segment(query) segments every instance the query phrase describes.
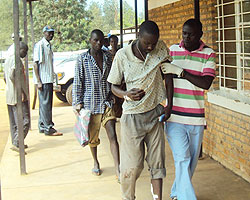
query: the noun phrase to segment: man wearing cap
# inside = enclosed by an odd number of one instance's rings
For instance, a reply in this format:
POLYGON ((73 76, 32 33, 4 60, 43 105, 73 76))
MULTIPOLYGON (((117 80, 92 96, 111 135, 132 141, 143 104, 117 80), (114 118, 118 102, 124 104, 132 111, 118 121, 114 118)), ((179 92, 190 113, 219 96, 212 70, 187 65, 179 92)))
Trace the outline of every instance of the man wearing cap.
POLYGON ((34 83, 37 84, 38 89, 39 103, 39 119, 38 126, 39 132, 49 136, 60 136, 63 134, 58 132, 53 128, 54 124, 52 120, 52 113, 53 91, 53 80, 54 80, 53 76, 54 72, 53 65, 53 54, 50 42, 54 36, 54 29, 48 25, 43 28, 43 32, 44 36, 39 42, 35 44, 33 56, 34 56, 34 83))

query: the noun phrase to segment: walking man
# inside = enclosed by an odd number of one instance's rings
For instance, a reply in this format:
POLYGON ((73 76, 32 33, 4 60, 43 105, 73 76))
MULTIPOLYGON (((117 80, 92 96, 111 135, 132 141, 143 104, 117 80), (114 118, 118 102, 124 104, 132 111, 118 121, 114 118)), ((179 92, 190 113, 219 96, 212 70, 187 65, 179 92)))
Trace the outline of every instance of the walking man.
MULTIPOLYGON (((166 96, 161 71, 159 66, 168 56, 168 50, 164 42, 159 40, 159 29, 156 23, 152 21, 146 21, 141 24, 139 34, 139 38, 126 47, 121 49, 116 53, 108 79, 109 82, 112 83, 112 92, 120 98, 124 98, 123 109, 123 113, 120 120, 121 124, 121 188, 123 200, 135 200, 135 194, 136 181, 140 175, 144 167, 145 149, 145 144, 147 147, 147 153, 146 157, 151 177, 151 183, 152 193, 154 200, 162 200, 162 179, 166 176, 165 161, 165 147, 163 123, 159 122, 158 117, 164 113, 164 108, 160 103, 165 100, 166 96), (122 90, 120 87, 124 79, 126 86, 126 90, 122 90)), ((165 110, 167 115, 169 107, 165 110)))
POLYGON ((34 55, 33 53, 34 59, 34 83, 37 84, 38 89, 39 103, 39 117, 38 128, 40 133, 43 133, 48 136, 60 136, 64 134, 57 132, 57 130, 53 128, 54 124, 52 120, 52 114, 53 92, 54 73, 53 64, 53 54, 50 42, 54 36, 54 29, 49 26, 44 26, 43 31, 44 37, 35 45, 34 50, 34 55))
POLYGON ((109 51, 111 53, 112 57, 113 60, 116 53, 118 50, 118 40, 119 40, 117 36, 116 35, 112 35, 109 37, 109 41, 111 48, 109 51))
POLYGON ((99 133, 101 125, 105 127, 110 143, 110 147, 112 155, 114 160, 115 168, 117 179, 119 178, 119 148, 115 128, 116 118, 114 112, 112 108, 112 102, 110 98, 111 94, 111 84, 107 82, 107 78, 111 69, 112 59, 111 55, 108 51, 102 50, 104 39, 104 35, 102 31, 98 29, 96 29, 91 32, 90 40, 91 48, 86 52, 81 54, 78 59, 75 69, 75 73, 74 78, 72 95, 73 97, 73 106, 78 113, 82 109, 90 110, 91 114, 89 126, 89 145, 94 161, 94 168, 92 169, 92 173, 97 176, 101 175, 101 171, 99 162, 97 156, 97 146, 100 144, 99 133))
MULTIPOLYGON (((16 68, 15 61, 15 56, 14 51, 11 51, 11 52, 5 62, 4 67, 4 74, 6 85, 6 101, 8 109, 10 128, 12 142, 13 146, 10 148, 13 150, 19 152, 18 128, 17 123, 18 123, 17 108, 17 93, 15 79, 15 72, 16 68)), ((24 71, 24 67, 21 60, 20 61, 22 71, 21 78, 22 100, 23 127, 24 137, 24 139, 27 135, 29 130, 30 123, 30 119, 28 101, 27 97, 28 95, 28 89, 26 83, 24 71)), ((20 57, 23 58, 27 55, 28 47, 25 43, 21 42, 20 43, 20 57)), ((29 146, 25 145, 25 149, 29 146)))
POLYGON ((162 71, 167 71, 173 67, 179 68, 179 76, 174 78, 174 91, 173 104, 171 116, 165 124, 166 135, 172 151, 175 163, 175 180, 172 187, 170 196, 174 200, 196 200, 196 196, 194 190, 191 180, 198 161, 203 134, 204 127, 206 123, 204 116, 204 91, 209 89, 215 76, 215 52, 200 40, 203 34, 202 29, 202 25, 200 21, 196 19, 189 19, 184 23, 182 31, 182 37, 183 39, 180 44, 170 46, 170 55, 172 56, 173 60, 172 64, 164 64, 162 71))

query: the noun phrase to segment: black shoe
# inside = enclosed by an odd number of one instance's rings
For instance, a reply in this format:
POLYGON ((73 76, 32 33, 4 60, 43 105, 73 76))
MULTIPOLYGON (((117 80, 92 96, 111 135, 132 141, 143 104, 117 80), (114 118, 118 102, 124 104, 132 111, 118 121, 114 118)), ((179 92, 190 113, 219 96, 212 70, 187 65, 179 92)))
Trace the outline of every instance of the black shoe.
POLYGON ((44 133, 44 130, 39 129, 39 133, 44 133))

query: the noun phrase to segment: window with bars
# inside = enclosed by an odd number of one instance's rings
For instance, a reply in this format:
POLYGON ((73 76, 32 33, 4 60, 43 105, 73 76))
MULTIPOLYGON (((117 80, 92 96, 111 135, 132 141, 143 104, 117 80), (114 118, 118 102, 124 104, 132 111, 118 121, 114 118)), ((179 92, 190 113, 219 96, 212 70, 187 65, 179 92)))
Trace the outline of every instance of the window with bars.
POLYGON ((219 76, 218 74, 220 89, 232 90, 240 92, 244 95, 250 96, 250 0, 217 0, 217 16, 216 18, 218 22, 218 42, 217 40, 218 48, 218 54, 219 76))

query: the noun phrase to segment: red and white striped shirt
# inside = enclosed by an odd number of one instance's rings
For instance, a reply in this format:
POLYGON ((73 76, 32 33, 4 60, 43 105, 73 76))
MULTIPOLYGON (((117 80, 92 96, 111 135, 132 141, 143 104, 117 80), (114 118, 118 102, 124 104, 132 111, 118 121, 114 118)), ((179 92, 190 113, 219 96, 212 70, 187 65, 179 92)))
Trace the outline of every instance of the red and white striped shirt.
MULTIPOLYGON (((173 107, 171 116, 168 121, 173 122, 192 125, 205 125, 204 106, 204 90, 194 85, 186 79, 180 78, 174 78, 174 88, 173 107)), ((172 56, 173 60, 172 64, 174 64, 184 69, 188 72, 195 75, 202 76, 215 76, 215 66, 216 68, 215 57, 216 57, 215 53, 212 49, 208 47, 200 40, 200 46, 197 50, 190 52, 184 48, 183 40, 180 44, 170 46, 170 55, 172 56)))

